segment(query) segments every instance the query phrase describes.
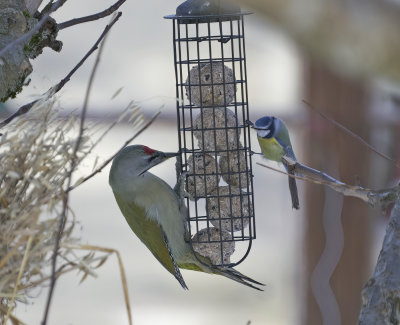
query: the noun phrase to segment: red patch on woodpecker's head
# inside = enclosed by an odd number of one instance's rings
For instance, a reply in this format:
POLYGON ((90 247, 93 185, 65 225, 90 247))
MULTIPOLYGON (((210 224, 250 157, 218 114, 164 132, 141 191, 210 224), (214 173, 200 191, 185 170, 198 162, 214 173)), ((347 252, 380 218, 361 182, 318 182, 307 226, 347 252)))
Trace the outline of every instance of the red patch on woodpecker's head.
POLYGON ((143 149, 145 153, 149 155, 152 155, 157 151, 146 146, 143 146, 143 149))

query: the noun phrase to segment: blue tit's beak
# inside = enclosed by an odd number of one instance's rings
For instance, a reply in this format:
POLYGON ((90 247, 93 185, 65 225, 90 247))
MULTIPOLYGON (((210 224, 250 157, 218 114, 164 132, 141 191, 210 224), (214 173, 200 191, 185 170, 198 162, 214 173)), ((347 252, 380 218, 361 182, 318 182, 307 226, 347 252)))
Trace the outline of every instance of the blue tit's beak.
POLYGON ((246 120, 244 124, 244 126, 251 126, 249 127, 254 128, 254 123, 249 120, 246 120))
POLYGON ((245 126, 249 126, 254 129, 257 130, 264 130, 267 128, 264 128, 256 127, 254 123, 249 120, 246 120, 245 122, 245 126))

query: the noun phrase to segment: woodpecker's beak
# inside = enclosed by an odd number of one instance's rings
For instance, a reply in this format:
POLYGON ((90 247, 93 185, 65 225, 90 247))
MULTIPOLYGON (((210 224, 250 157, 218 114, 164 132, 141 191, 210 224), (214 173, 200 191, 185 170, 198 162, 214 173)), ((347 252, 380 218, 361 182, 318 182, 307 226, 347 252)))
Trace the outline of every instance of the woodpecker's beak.
POLYGON ((148 164, 144 170, 140 173, 140 175, 142 174, 153 167, 163 162, 168 159, 179 155, 179 152, 173 153, 163 152, 159 151, 155 151, 148 159, 148 164))
POLYGON ((178 156, 181 153, 177 152, 176 153, 174 152, 166 152, 168 153, 162 152, 157 152, 160 153, 164 158, 164 160, 174 157, 178 156))
POLYGON ((176 156, 179 155, 179 152, 174 153, 172 152, 168 152, 156 151, 150 158, 150 163, 151 167, 163 162, 168 159, 176 156))

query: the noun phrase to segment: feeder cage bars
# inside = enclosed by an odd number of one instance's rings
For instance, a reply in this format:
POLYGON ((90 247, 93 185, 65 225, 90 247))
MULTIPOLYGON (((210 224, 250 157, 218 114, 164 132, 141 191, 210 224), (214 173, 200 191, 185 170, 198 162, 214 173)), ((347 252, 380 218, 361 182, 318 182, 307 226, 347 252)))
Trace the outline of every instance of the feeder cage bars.
POLYGON ((222 5, 219 1, 189 0, 177 7, 177 14, 164 17, 173 21, 174 62, 175 66, 179 148, 181 154, 178 158, 177 173, 184 187, 184 194, 189 213, 188 225, 191 245, 198 260, 217 266, 234 266, 243 261, 249 253, 255 234, 254 204, 250 136, 248 104, 244 28, 244 16, 250 14, 230 5, 222 5))

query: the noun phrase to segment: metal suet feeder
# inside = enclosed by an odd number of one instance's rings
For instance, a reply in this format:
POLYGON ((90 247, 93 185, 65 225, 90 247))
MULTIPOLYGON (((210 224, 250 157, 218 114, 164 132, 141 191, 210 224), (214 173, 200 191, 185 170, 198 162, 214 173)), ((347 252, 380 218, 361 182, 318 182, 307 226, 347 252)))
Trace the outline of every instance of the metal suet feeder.
POLYGON ((189 227, 191 244, 196 256, 200 261, 199 255, 208 257, 212 265, 219 266, 234 266, 242 262, 249 253, 252 241, 255 237, 254 203, 250 135, 250 127, 245 123, 249 119, 244 28, 244 17, 251 13, 241 11, 239 7, 216 0, 189 0, 178 6, 175 15, 164 16, 173 21, 173 38, 176 81, 177 112, 179 147, 181 154, 178 158, 178 175, 184 183, 186 202, 189 213, 189 227), (243 247, 235 246, 240 241, 243 247), (237 253, 231 257, 236 248, 237 253))

